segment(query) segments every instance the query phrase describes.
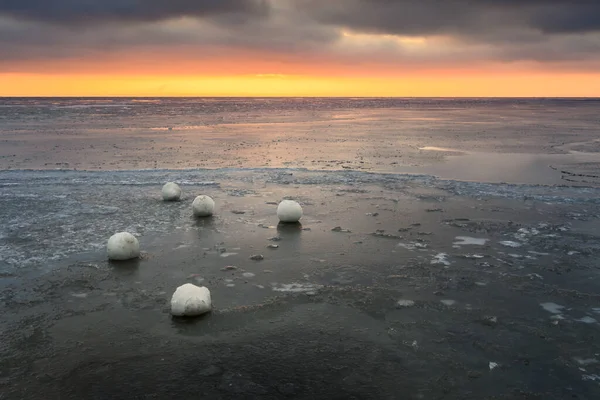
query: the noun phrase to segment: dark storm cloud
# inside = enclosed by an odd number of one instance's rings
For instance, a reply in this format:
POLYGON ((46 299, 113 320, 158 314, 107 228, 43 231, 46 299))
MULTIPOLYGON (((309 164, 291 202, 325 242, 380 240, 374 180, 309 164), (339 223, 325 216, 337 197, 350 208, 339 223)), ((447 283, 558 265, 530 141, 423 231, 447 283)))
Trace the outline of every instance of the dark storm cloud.
POLYGON ((337 59, 340 64, 354 65, 369 61, 392 65, 469 65, 481 61, 503 62, 526 61, 580 65, 582 70, 596 65, 600 58, 600 0, 437 0, 121 0, 0 0, 0 69, 13 61, 33 61, 41 59, 82 58, 128 50, 174 51, 180 48, 191 58, 201 60, 210 48, 226 56, 228 50, 256 51, 260 54, 299 56, 303 59, 337 59), (427 37, 438 36, 443 39, 423 47, 411 47, 393 39, 394 35, 427 37), (363 33, 374 35, 363 40, 351 35, 363 33), (189 17, 183 20, 173 20, 179 17, 189 17))
POLYGON ((342 1, 296 0, 297 7, 306 12, 322 23, 342 26, 353 29, 379 33, 414 35, 443 34, 474 34, 480 32, 490 32, 507 31, 514 28, 531 29, 547 33, 572 33, 596 31, 600 30, 600 5, 598 0, 436 0, 349 0, 342 1))
POLYGON ((600 31, 600 2, 596 1, 580 2, 584 4, 579 4, 571 5, 566 1, 561 5, 557 5, 553 7, 548 7, 536 14, 531 16, 532 25, 540 29, 544 32, 553 33, 567 33, 600 31))
POLYGON ((157 21, 170 18, 186 16, 193 17, 204 17, 232 13, 254 15, 265 15, 268 10, 268 2, 264 0, 0 0, 0 15, 21 19, 52 23, 69 24, 77 25, 89 23, 97 23, 117 21, 157 21))

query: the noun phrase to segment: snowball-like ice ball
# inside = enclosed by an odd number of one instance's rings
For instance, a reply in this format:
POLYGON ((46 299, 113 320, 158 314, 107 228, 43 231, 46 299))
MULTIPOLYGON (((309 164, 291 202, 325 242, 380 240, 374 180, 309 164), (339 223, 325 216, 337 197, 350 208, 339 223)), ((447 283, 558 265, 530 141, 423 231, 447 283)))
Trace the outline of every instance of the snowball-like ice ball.
POLYGON ((140 251, 139 243, 136 237, 127 232, 121 232, 115 234, 109 238, 107 245, 107 250, 109 259, 114 260, 127 260, 139 257, 140 251))
POLYGON ((199 287, 189 283, 177 288, 172 297, 171 302, 171 314, 175 316, 197 316, 209 312, 212 308, 211 297, 209 289, 205 287, 199 287))
POLYGON ((201 195, 196 197, 192 204, 193 212, 194 216, 199 217, 207 217, 213 215, 215 204, 214 200, 210 197, 205 195, 201 195))
POLYGON ((283 200, 278 206, 277 211, 277 215, 280 221, 286 223, 294 223, 299 221, 303 214, 303 210, 299 203, 295 201, 289 200, 283 200))
POLYGON ((163 200, 168 201, 177 201, 181 198, 181 194, 182 192, 180 186, 173 182, 168 182, 163 186, 162 190, 162 194, 163 200))

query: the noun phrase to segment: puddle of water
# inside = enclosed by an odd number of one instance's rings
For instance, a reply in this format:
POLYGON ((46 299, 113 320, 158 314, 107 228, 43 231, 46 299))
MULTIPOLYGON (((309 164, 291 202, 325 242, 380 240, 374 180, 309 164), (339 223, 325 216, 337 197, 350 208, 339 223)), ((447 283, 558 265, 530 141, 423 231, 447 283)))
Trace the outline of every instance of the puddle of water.
MULTIPOLYGON (((594 153, 547 154, 491 153, 487 152, 477 153, 472 153, 446 148, 428 146, 420 149, 425 150, 444 152, 460 152, 460 155, 447 155, 445 162, 419 168, 421 172, 435 175, 443 179, 449 179, 500 183, 501 182, 520 184, 542 184, 547 185, 571 183, 584 180, 574 176, 570 177, 563 174, 558 166, 569 165, 569 170, 576 169, 578 164, 593 163, 600 163, 600 154, 594 153), (563 177, 568 179, 573 178, 575 182, 567 181, 563 177)), ((598 179, 588 178, 587 180, 599 181, 598 179)))

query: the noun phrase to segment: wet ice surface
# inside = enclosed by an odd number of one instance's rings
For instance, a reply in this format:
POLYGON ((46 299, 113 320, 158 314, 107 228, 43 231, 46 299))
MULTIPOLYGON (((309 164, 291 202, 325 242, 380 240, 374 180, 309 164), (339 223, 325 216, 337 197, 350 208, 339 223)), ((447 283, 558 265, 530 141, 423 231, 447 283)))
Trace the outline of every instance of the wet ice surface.
POLYGON ((446 179, 536 184, 600 185, 600 161, 597 113, 599 100, 595 99, 290 99, 197 99, 191 98, 125 99, 5 99, 0 99, 0 169, 49 169, 108 170, 266 167, 283 168, 291 166, 320 170, 354 170, 397 173, 430 174, 446 179))
POLYGON ((123 398, 138 392, 190 396, 198 392, 227 399, 241 396, 314 398, 316 389, 323 398, 393 398, 399 389, 409 398, 514 398, 515 392, 557 399, 573 396, 592 399, 600 395, 600 364, 590 361, 599 358, 600 300, 598 289, 598 189, 477 183, 440 180, 429 176, 313 171, 296 169, 86 172, 44 171, 0 171, 0 264, 2 268, 1 377, 15 397, 78 398, 91 389, 97 398, 123 398), (189 322, 169 318, 168 301, 175 288, 187 282, 209 286, 215 311, 208 316, 189 322), (106 261, 104 243, 113 232, 128 229, 139 238, 143 255, 139 261, 113 264, 106 261), (305 213, 300 225, 277 225, 276 204, 285 197, 300 201, 305 213), (191 217, 191 202, 197 193, 210 195, 217 203, 215 218, 196 220, 191 217), (182 202, 162 203, 159 188, 169 180, 181 183, 184 193, 182 202), (138 384, 127 379, 130 370, 137 370, 138 384))
POLYGON ((0 313, 0 374, 1 398, 68 399, 177 398, 426 399, 600 398, 600 298, 598 287, 599 154, 597 101, 553 100, 313 99, 0 99, 0 313), (195 320, 171 319, 168 302, 175 288, 185 283, 210 287, 215 312, 195 320), (126 229, 139 238, 143 254, 140 260, 116 264, 106 262, 105 247, 109 235, 126 229), (278 226, 275 209, 284 197, 301 202, 305 213, 302 225, 278 226), (190 203, 197 194, 208 194, 218 202, 214 219, 193 220, 190 203), (185 192, 181 202, 162 203, 160 189, 166 181, 177 181, 185 192))

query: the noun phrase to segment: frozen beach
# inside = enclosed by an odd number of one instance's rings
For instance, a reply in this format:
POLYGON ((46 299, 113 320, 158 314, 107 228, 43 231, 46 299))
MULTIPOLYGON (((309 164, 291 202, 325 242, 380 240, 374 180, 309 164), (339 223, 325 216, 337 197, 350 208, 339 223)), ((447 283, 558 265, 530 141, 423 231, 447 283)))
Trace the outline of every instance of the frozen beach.
POLYGON ((1 99, 0 104, 0 301, 1 313, 0 380, 5 398, 195 398, 460 399, 565 398, 594 399, 600 397, 600 292, 598 255, 600 205, 597 100, 291 99, 102 99, 1 99), (171 318, 169 300, 176 287, 188 282, 211 289, 214 312, 191 321, 171 318), (143 251, 139 260, 114 264, 106 259, 106 239, 119 230, 136 235, 143 251), (305 210, 300 225, 277 225, 276 204, 287 198, 298 201, 305 210), (197 194, 209 195, 217 202, 214 218, 193 218, 191 203, 197 194), (160 190, 167 181, 176 181, 184 191, 181 202, 163 203, 160 190))

